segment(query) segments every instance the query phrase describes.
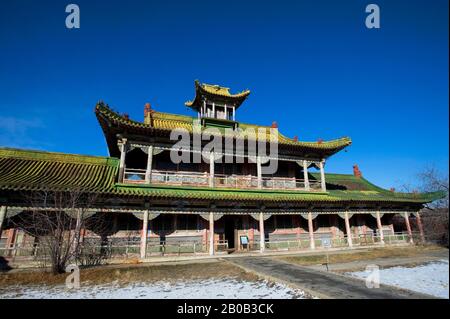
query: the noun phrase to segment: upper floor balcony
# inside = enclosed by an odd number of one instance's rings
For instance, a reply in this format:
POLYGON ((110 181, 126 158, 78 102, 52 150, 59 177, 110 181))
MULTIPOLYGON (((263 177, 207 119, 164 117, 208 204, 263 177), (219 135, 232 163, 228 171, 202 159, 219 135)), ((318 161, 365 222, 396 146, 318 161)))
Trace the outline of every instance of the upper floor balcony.
POLYGON ((172 159, 171 148, 163 146, 145 145, 125 141, 121 146, 121 152, 118 181, 122 183, 135 184, 170 185, 232 189, 256 189, 302 191, 325 192, 326 188, 324 168, 324 160, 317 160, 286 157, 274 159, 274 164, 270 170, 264 169, 270 167, 270 158, 259 156, 235 158, 228 162, 219 158, 220 153, 210 152, 209 158, 201 157, 199 161, 184 161, 178 162, 172 159), (307 171, 312 168, 319 170, 320 175, 312 175, 307 171))
POLYGON ((270 189, 277 190, 322 191, 321 182, 314 180, 309 180, 305 183, 305 179, 300 179, 293 177, 261 177, 260 180, 257 176, 247 175, 238 175, 234 174, 230 175, 219 174, 211 175, 206 172, 176 171, 162 170, 152 170, 150 178, 146 178, 146 169, 125 169, 123 182, 133 184, 154 184, 184 186, 196 186, 239 189, 270 189))

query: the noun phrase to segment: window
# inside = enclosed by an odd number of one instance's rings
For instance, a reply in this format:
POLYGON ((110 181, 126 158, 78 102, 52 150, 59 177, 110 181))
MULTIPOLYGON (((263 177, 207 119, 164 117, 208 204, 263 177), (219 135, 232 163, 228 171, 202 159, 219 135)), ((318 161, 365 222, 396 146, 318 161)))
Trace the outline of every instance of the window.
POLYGON ((176 216, 177 220, 177 230, 183 231, 196 230, 198 229, 197 225, 198 215, 182 214, 176 216))
POLYGON ((276 219, 276 223, 277 229, 289 229, 294 227, 293 225, 292 216, 290 215, 278 215, 274 216, 276 219))
POLYGON ((172 231, 173 229, 173 223, 174 215, 170 214, 161 214, 163 215, 159 215, 156 219, 155 217, 153 225, 155 231, 172 231))

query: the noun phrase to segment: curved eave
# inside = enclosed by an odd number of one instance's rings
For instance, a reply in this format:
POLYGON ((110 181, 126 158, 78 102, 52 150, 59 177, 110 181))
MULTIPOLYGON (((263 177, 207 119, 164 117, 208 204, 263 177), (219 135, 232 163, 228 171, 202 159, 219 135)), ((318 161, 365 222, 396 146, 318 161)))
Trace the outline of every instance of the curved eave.
POLYGON ((205 87, 200 83, 196 79, 195 84, 195 96, 194 100, 185 102, 185 105, 189 107, 199 107, 201 104, 201 96, 204 95, 208 96, 212 98, 217 98, 230 101, 230 103, 234 104, 237 109, 240 106, 248 96, 250 94, 250 90, 246 90, 242 92, 236 94, 224 93, 210 89, 209 86, 205 87))
MULTIPOLYGON (((328 192, 315 192, 279 190, 235 189, 177 186, 151 185, 115 184, 115 180, 118 172, 119 160, 111 157, 100 157, 33 151, 0 148, 0 197, 7 198, 7 194, 28 192, 48 190, 69 191, 75 189, 96 193, 105 198, 115 197, 149 199, 184 199, 226 201, 310 203, 370 204, 372 208, 376 204, 399 207, 416 207, 445 197, 445 192, 419 193, 399 193, 386 190, 371 183, 365 179, 351 175, 337 174, 326 174, 328 192), (342 190, 335 187, 341 186, 342 190)), ((311 173, 311 178, 317 180, 318 176, 311 173)))
MULTIPOLYGON (((347 188, 355 190, 335 190, 330 192, 337 194, 342 197, 349 196, 355 199, 359 198, 363 198, 368 200, 378 198, 383 198, 391 201, 416 203, 425 204, 443 198, 447 195, 442 191, 421 193, 409 193, 395 192, 385 189, 374 184, 362 177, 357 177, 353 175, 335 174, 326 174, 326 180, 327 184, 345 185, 347 188)), ((317 177, 317 174, 312 174, 317 177)))
MULTIPOLYGON (((173 129, 180 128, 186 129, 191 132, 192 130, 192 122, 175 120, 160 118, 155 118, 153 125, 135 121, 125 118, 102 104, 97 104, 95 111, 98 120, 103 130, 112 156, 117 156, 119 152, 115 134, 124 132, 132 134, 143 134, 148 136, 153 135, 169 134, 173 129)), ((310 153, 312 157, 316 156, 326 158, 338 152, 353 143, 349 137, 345 137, 333 140, 320 142, 309 142, 297 141, 287 138, 280 133, 278 143, 281 148, 286 151, 297 151, 306 153, 310 153)), ((252 125, 246 126, 258 128, 260 126, 252 125)), ((267 126, 263 128, 269 129, 267 126)))
POLYGON ((265 202, 322 203, 373 204, 377 203, 382 204, 416 205, 421 205, 439 198, 435 193, 393 195, 394 194, 384 194, 372 192, 350 191, 308 192, 297 191, 255 190, 233 189, 223 189, 199 187, 166 186, 144 185, 116 184, 114 188, 107 192, 111 195, 122 196, 130 196, 140 198, 150 197, 154 199, 182 199, 205 200, 230 201, 265 202))

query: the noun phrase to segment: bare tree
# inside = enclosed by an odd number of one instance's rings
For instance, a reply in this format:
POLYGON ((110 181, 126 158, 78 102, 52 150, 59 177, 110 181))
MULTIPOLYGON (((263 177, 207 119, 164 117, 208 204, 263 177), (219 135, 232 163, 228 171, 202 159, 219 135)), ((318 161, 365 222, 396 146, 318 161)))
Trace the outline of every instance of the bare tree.
POLYGON ((420 183, 419 191, 426 192, 435 192, 439 191, 444 193, 446 196, 426 205, 424 210, 422 212, 423 227, 427 238, 427 240, 448 246, 449 241, 448 233, 449 211, 449 194, 448 196, 449 184, 448 175, 441 172, 433 166, 429 166, 419 173, 418 176, 420 183))
POLYGON ((426 206, 431 209, 440 209, 449 207, 449 197, 448 193, 449 189, 449 183, 448 174, 446 175, 442 173, 437 169, 433 166, 428 167, 418 174, 418 177, 420 181, 420 191, 427 192, 431 192, 442 191, 447 195, 443 198, 433 202, 426 206))
POLYGON ((26 232, 35 237, 38 243, 38 255, 44 266, 50 263, 51 269, 54 274, 63 273, 68 264, 76 261, 80 254, 81 250, 81 230, 87 227, 87 223, 95 223, 90 216, 94 214, 88 209, 94 201, 95 196, 80 189, 69 189, 71 190, 51 191, 41 191, 26 195, 28 202, 29 211, 18 215, 17 226, 25 230, 26 232))
MULTIPOLYGON (((448 247, 449 239, 448 233, 449 211, 449 199, 448 194, 449 184, 448 175, 441 172, 434 166, 427 167, 421 172, 417 174, 418 183, 418 187, 415 188, 410 185, 406 184, 401 187, 402 191, 409 192, 435 192, 439 191, 445 193, 444 197, 433 202, 426 204, 421 213, 424 232, 427 241, 445 245, 448 247)), ((405 228, 404 222, 404 218, 399 218, 396 223, 400 227, 405 228)), ((412 227, 418 229, 417 221, 414 217, 411 221, 412 227)))

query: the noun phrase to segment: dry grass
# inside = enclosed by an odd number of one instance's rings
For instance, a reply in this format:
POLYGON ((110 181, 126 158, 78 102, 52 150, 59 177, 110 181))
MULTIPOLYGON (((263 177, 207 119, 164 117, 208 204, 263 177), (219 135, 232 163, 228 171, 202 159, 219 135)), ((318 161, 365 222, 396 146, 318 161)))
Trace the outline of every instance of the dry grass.
MULTIPOLYGON (((428 252, 442 250, 442 247, 436 246, 415 246, 411 247, 397 247, 375 248, 362 251, 346 251, 329 253, 329 263, 341 263, 382 258, 412 257, 422 255, 428 252)), ((279 259, 288 262, 306 266, 311 265, 323 264, 327 261, 326 254, 319 254, 321 255, 302 256, 276 257, 279 259)))
MULTIPOLYGON (((172 282, 179 280, 199 279, 232 277, 251 281, 258 280, 256 276, 228 263, 219 261, 215 262, 180 264, 152 265, 134 265, 106 266, 86 269, 82 269, 80 275, 81 282, 87 284, 104 284, 114 282, 123 285, 133 282, 154 282, 162 280, 172 282)), ((55 275, 45 272, 32 271, 30 272, 0 273, 0 287, 15 285, 51 285, 64 284, 67 274, 55 275)))

